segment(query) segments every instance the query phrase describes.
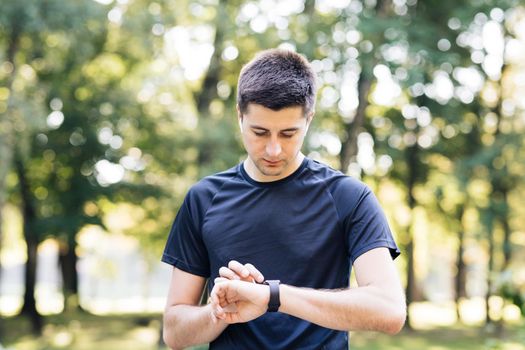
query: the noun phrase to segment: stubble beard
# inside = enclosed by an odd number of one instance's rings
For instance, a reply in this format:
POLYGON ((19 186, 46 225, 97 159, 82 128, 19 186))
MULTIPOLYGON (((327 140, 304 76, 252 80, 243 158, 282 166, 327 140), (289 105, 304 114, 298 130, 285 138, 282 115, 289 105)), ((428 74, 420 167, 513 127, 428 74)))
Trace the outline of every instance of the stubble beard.
POLYGON ((278 167, 273 167, 265 165, 263 159, 261 159, 256 162, 255 161, 255 165, 259 171, 259 172, 265 176, 280 176, 288 166, 288 162, 283 160, 281 160, 282 165, 281 163, 278 167))

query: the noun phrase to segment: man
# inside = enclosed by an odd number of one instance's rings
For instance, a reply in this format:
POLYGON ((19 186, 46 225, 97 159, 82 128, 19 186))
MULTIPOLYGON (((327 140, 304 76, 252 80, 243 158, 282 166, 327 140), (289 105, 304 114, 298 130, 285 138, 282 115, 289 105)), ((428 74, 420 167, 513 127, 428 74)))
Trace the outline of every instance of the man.
POLYGON ((402 328, 406 314, 404 295, 393 261, 399 252, 378 202, 368 187, 356 180, 304 156, 300 150, 314 114, 316 89, 314 72, 308 62, 296 53, 280 50, 269 50, 261 53, 242 69, 238 82, 237 109, 241 135, 248 156, 245 161, 231 169, 203 179, 190 189, 171 229, 162 260, 174 266, 164 318, 164 340, 169 347, 176 349, 210 342, 210 349, 348 349, 348 330, 375 330, 393 334, 402 328), (207 278, 212 302, 203 306, 198 305, 207 278), (349 290, 349 276, 353 264, 358 286, 349 290))

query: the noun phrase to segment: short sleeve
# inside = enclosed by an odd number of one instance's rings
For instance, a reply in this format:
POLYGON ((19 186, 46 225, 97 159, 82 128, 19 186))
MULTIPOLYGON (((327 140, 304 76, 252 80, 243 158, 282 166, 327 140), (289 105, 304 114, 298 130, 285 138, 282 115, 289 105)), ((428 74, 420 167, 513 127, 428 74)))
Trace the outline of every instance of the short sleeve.
POLYGON ((204 213, 200 213, 200 207, 199 203, 195 203, 196 198, 191 196, 191 190, 190 190, 177 214, 168 237, 164 252, 161 260, 166 263, 190 273, 204 277, 210 277, 209 264, 209 257, 204 243, 202 237, 200 221, 204 213))
POLYGON ((348 254, 351 265, 361 255, 366 252, 375 248, 384 247, 388 248, 393 259, 399 255, 400 251, 394 240, 385 215, 377 199, 373 193, 366 185, 359 183, 358 190, 354 187, 350 192, 352 197, 351 200, 354 204, 343 218, 343 229, 347 236, 347 242, 348 254))

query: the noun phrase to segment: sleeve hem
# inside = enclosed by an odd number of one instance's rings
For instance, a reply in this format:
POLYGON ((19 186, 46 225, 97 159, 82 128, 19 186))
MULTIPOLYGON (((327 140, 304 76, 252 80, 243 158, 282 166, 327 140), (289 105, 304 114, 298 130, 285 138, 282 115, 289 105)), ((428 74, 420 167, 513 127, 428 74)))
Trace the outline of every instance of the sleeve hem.
POLYGON ((383 247, 388 248, 391 256, 393 260, 397 258, 400 254, 401 253, 399 249, 395 243, 391 241, 377 241, 363 247, 355 253, 350 256, 351 261, 351 265, 353 265, 356 259, 363 254, 373 249, 383 247))
POLYGON ((178 259, 166 254, 163 254, 161 261, 186 272, 200 276, 205 278, 209 278, 209 272, 205 269, 194 266, 192 266, 179 259, 178 259))

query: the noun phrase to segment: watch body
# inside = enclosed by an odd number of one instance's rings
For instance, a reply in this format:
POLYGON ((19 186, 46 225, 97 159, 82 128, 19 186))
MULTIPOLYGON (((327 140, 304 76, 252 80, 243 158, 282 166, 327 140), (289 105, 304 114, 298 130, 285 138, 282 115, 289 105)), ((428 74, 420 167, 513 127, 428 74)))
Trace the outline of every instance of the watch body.
POLYGON ((267 280, 263 282, 270 287, 270 297, 268 305, 268 312, 277 312, 280 306, 280 295, 279 290, 280 280, 267 280))

